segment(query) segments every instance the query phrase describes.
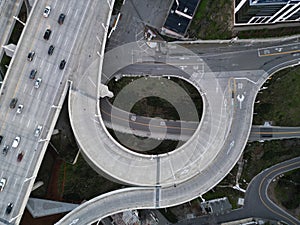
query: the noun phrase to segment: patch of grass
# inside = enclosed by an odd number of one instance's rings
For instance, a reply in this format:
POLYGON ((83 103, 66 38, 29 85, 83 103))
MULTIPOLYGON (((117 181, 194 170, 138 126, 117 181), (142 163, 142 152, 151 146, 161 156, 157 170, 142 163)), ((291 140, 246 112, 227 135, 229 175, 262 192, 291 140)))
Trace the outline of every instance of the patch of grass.
POLYGON ((228 39, 232 37, 232 33, 231 28, 232 27, 231 22, 233 17, 232 14, 232 0, 219 0, 217 3, 213 1, 206 0, 202 0, 199 5, 194 18, 192 22, 188 31, 188 35, 190 38, 205 39, 228 39))
POLYGON ((255 176, 260 172, 265 169, 280 162, 296 157, 300 155, 300 139, 293 139, 289 140, 268 141, 263 143, 256 143, 258 142, 248 144, 244 151, 244 155, 245 163, 243 171, 241 178, 247 180, 245 181, 250 182, 254 176, 255 176))
POLYGON ((50 151, 46 151, 43 162, 42 163, 37 176, 36 181, 42 181, 43 183, 43 185, 37 189, 32 192, 31 196, 38 198, 44 198, 47 193, 47 189, 50 181, 53 165, 54 167, 55 160, 53 156, 50 151))
POLYGON ((101 176, 94 171, 85 161, 80 155, 77 162, 75 165, 67 164, 66 167, 66 177, 64 190, 63 197, 66 201, 80 202, 85 199, 90 199, 104 193, 121 188, 122 185, 110 181, 101 176))
POLYGON ((253 124, 262 124, 266 121, 273 121, 275 125, 282 126, 300 126, 300 97, 299 99, 300 91, 300 67, 294 67, 292 68, 285 69, 275 74, 264 86, 268 86, 268 89, 264 90, 262 94, 258 93, 256 101, 260 100, 260 103, 255 105, 254 111, 257 113, 254 117, 253 124))
POLYGON ((160 213, 164 215, 164 216, 169 222, 173 223, 177 223, 178 221, 177 217, 176 216, 170 209, 171 209, 173 208, 169 208, 165 209, 159 209, 160 213))
POLYGON ((276 198, 280 201, 283 206, 290 210, 297 209, 295 208, 299 207, 300 201, 300 191, 299 193, 300 187, 300 182, 299 184, 300 178, 300 169, 299 169, 286 173, 286 174, 278 180, 277 184, 275 187, 275 194, 276 198))

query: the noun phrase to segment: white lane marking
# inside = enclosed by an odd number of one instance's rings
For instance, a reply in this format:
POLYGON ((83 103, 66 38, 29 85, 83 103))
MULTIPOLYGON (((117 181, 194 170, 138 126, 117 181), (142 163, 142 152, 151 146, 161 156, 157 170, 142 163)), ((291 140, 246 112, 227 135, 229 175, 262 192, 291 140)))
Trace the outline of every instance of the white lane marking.
POLYGON ((61 34, 59 34, 59 36, 57 40, 57 45, 59 43, 61 36, 61 34))
POLYGON ((40 66, 41 69, 43 66, 44 60, 42 60, 40 66))
POLYGON ((22 114, 20 121, 20 123, 22 123, 24 116, 22 114))
POLYGON ((48 95, 48 91, 47 93, 46 91, 45 100, 47 100, 48 95))
POLYGON ((88 77, 89 81, 93 84, 94 87, 96 87, 96 85, 90 77, 88 77))
POLYGON ((30 94, 31 95, 33 95, 34 88, 32 88, 30 94))
POLYGON ((39 99, 41 92, 40 90, 37 97, 39 99))
POLYGON ((19 179, 16 178, 13 186, 15 187, 17 183, 17 180, 19 179))
POLYGON ((25 84, 24 87, 23 92, 25 92, 27 87, 27 84, 25 84))
POLYGON ((54 73, 56 73, 58 68, 59 67, 56 67, 54 73))
POLYGON ((57 0, 55 0, 55 2, 53 8, 55 8, 57 3, 57 0))
POLYGON ((78 13, 78 9, 76 9, 74 17, 76 17, 77 13, 78 13))
POLYGON ((66 14, 67 16, 69 13, 71 8, 68 8, 68 10, 66 14))
POLYGON ((51 64, 48 64, 47 71, 49 71, 51 64))
POLYGON ((27 125, 28 128, 30 124, 30 122, 31 120, 29 118, 27 125))
POLYGON ((16 116, 16 114, 14 114, 12 121, 14 121, 16 116))
POLYGON ((65 47, 68 41, 68 39, 66 39, 64 43, 64 45, 65 47))
POLYGON ((64 5, 64 4, 63 2, 61 9, 61 11, 63 11, 64 5))

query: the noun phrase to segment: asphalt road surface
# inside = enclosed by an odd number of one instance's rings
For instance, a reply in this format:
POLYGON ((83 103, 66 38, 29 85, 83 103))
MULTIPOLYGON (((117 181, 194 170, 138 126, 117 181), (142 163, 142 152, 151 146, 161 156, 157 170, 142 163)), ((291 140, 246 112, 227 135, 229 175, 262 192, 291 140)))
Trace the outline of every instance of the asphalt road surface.
POLYGON ((0 223, 4 223, 18 224, 25 207, 35 179, 53 130, 61 106, 57 107, 62 101, 68 87, 67 80, 73 66, 72 61, 74 55, 78 54, 78 39, 83 39, 84 33, 81 29, 84 24, 88 22, 88 12, 92 9, 94 5, 91 0, 87 1, 78 1, 56 0, 50 1, 40 0, 35 2, 23 33, 20 39, 15 53, 5 78, 4 84, 1 90, 0 107, 0 133, 3 137, 1 145, 1 150, 7 144, 10 148, 7 155, 1 154, 0 161, 0 176, 6 178, 7 182, 3 192, 0 193, 0 223), (42 81, 39 88, 34 87, 35 80, 28 79, 31 69, 37 69, 36 79, 41 77, 42 81), (46 4, 50 4, 52 9, 48 18, 43 18, 43 12, 46 4), (13 149, 11 145, 16 136, 21 138, 18 148, 13 149), (12 98, 19 98, 15 109, 10 109, 9 105, 12 98), (64 13, 66 17, 63 24, 59 25, 57 21, 60 13, 64 13), (46 29, 51 29, 51 34, 48 41, 43 38, 46 29), (10 202, 14 204, 13 208, 10 214, 5 213, 7 206, 10 202), (30 51, 35 51, 35 55, 31 62, 27 60, 27 56, 30 51), (37 138, 34 134, 38 125, 42 126, 41 134, 37 138), (48 50, 50 45, 54 45, 55 49, 52 55, 48 55, 48 50), (66 64, 64 69, 59 69, 59 65, 62 59, 66 60, 66 64), (19 104, 25 105, 21 114, 16 113, 19 104), (18 162, 17 157, 20 152, 25 153, 22 161, 18 162))
POLYGON ((292 216, 287 212, 280 208, 273 202, 268 198, 267 191, 268 187, 274 178, 286 172, 296 169, 300 168, 300 157, 292 159, 283 162, 266 169, 252 179, 246 191, 245 199, 243 208, 237 210, 233 210, 231 213, 218 216, 213 215, 211 216, 207 216, 181 221, 175 224, 179 225, 218 224, 224 222, 234 221, 246 218, 252 218, 252 217, 265 219, 277 221, 282 221, 290 225, 296 225, 300 224, 300 221, 296 218, 292 216))

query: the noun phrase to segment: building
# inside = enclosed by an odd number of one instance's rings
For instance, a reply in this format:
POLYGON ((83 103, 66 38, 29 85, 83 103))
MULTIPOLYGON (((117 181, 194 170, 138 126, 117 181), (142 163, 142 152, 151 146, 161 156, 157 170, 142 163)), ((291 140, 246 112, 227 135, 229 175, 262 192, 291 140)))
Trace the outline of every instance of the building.
POLYGON ((295 23, 299 22, 300 18, 300 0, 235 0, 235 7, 234 11, 235 17, 235 26, 252 25, 266 25, 282 23, 295 23))
POLYGON ((184 37, 195 13, 198 6, 201 0, 174 0, 168 15, 162 28, 162 33, 168 35, 179 37, 184 37))

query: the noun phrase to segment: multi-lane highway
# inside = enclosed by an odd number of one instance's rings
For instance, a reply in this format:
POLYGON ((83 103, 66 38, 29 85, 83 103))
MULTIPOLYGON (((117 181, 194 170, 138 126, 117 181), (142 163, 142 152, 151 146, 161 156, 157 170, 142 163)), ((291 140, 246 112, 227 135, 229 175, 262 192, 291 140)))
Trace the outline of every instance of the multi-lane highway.
POLYGON ((96 4, 92 0, 85 1, 71 0, 73 1, 61 0, 54 0, 52 1, 40 0, 34 3, 31 12, 24 30, 18 43, 17 48, 6 75, 1 91, 0 106, 0 133, 3 137, 1 145, 1 151, 4 146, 9 145, 9 150, 7 155, 1 154, 0 161, 0 176, 6 178, 7 181, 3 191, 0 194, 0 223, 5 223, 18 224, 24 210, 35 179, 53 130, 68 87, 68 78, 77 64, 77 56, 81 48, 83 40, 85 36, 85 30, 89 22, 90 16, 89 12, 93 11, 96 4), (32 69, 37 69, 35 79, 40 77, 42 81, 38 89, 34 87, 35 80, 28 78, 32 69), (51 12, 47 18, 43 17, 43 13, 46 5, 51 5, 51 12), (17 135, 21 138, 18 147, 14 149, 12 147, 12 142, 17 135), (63 24, 58 24, 58 18, 61 13, 65 13, 65 19, 63 24), (18 100, 14 109, 9 108, 12 98, 17 98, 18 100), (41 134, 37 137, 35 135, 35 131, 38 125, 42 126, 41 134), (13 207, 11 212, 7 215, 6 210, 8 203, 13 203, 13 207), (32 51, 36 52, 31 62, 27 59, 28 53, 32 51), (50 29, 51 33, 48 41, 44 37, 46 29, 50 29), (24 106, 20 114, 16 113, 19 103, 24 106), (24 153, 23 159, 18 163, 17 157, 20 152, 24 153), (55 47, 52 55, 48 54, 50 44, 55 47), (63 59, 67 60, 64 68, 59 68, 60 63, 63 59))

